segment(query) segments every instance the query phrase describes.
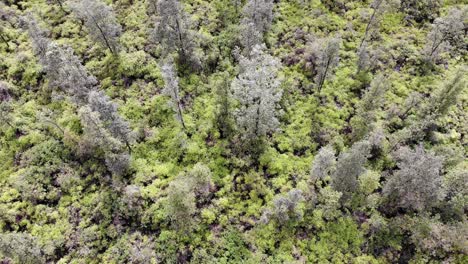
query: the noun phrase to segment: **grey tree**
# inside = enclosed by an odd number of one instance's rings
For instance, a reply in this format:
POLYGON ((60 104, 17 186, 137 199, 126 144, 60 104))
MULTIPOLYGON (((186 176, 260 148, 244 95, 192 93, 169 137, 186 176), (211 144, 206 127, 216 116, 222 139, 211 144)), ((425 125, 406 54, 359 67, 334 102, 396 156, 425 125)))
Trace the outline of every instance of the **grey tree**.
POLYGON ((26 233, 19 233, 15 232, 13 233, 4 233, 0 234, 0 251, 1 255, 11 259, 17 263, 46 263, 43 251, 41 249, 36 238, 26 233))
POLYGON ((243 23, 246 22, 246 24, 241 24, 240 42, 243 48, 243 54, 247 56, 249 56, 251 53, 255 45, 259 45, 262 44, 263 39, 263 35, 258 31, 254 23, 250 21, 243 21, 243 23))
POLYGON ((36 55, 39 59, 41 61, 45 59, 49 44, 52 42, 48 37, 49 32, 39 25, 37 21, 32 14, 29 13, 25 16, 21 18, 21 23, 27 31, 32 43, 33 49, 36 55))
POLYGON ((134 140, 132 131, 128 122, 121 117, 118 112, 118 107, 116 103, 112 102, 110 98, 101 91, 92 91, 89 93, 88 104, 93 111, 99 113, 99 117, 101 121, 113 137, 124 143, 130 151, 130 145, 134 140))
POLYGON ((302 191, 297 189, 294 189, 289 191, 286 195, 281 195, 274 198, 273 203, 271 208, 266 209, 263 213, 261 217, 261 222, 267 223, 273 220, 277 221, 279 225, 283 225, 290 221, 294 221, 301 220, 303 216, 303 213, 300 207, 300 203, 305 200, 304 199, 302 191))
MULTIPOLYGON (((447 113, 452 105, 456 104, 458 98, 462 91, 466 88, 467 84, 465 80, 466 68, 463 67, 458 69, 454 76, 445 83, 441 89, 433 93, 433 95, 419 104, 419 108, 415 112, 416 117, 409 125, 393 134, 392 139, 392 145, 395 149, 399 144, 409 140, 416 141, 420 140, 437 128, 436 124, 440 118, 447 114, 447 113)), ((407 111, 405 111, 405 115, 408 115, 407 111)))
POLYGON ((240 58, 240 74, 231 82, 231 88, 233 96, 239 102, 239 106, 235 113, 237 125, 244 139, 251 140, 261 138, 267 135, 267 133, 273 132, 277 129, 279 122, 277 118, 279 106, 278 104, 281 98, 282 94, 280 87, 281 81, 278 77, 278 72, 281 65, 277 59, 264 52, 264 47, 258 45, 253 48, 249 58, 242 56, 240 58))
POLYGON ((409 210, 422 211, 431 207, 442 198, 442 177, 441 172, 443 165, 443 160, 431 152, 425 150, 422 146, 418 146, 413 150, 405 146, 399 148, 393 155, 397 162, 398 169, 394 171, 384 186, 383 193, 390 203, 398 208, 401 208, 409 210))
POLYGON ((129 161, 130 161, 128 153, 124 149, 124 144, 110 133, 103 121, 102 121, 99 113, 92 110, 90 106, 84 106, 79 109, 79 114, 83 128, 84 135, 86 136, 85 140, 87 141, 85 145, 89 146, 91 149, 84 150, 84 152, 92 152, 93 149, 97 148, 101 148, 104 154, 106 165, 111 172, 117 175, 125 173, 129 166, 129 161))
POLYGON ((158 0, 157 5, 158 15, 155 22, 155 27, 151 34, 153 40, 162 45, 164 54, 165 55, 169 54, 175 51, 179 53, 179 60, 183 64, 188 64, 194 68, 199 68, 201 65, 199 58, 196 56, 195 52, 198 47, 198 44, 196 40, 196 33, 191 28, 191 22, 189 17, 183 9, 178 0, 158 0))
POLYGON ((357 190, 359 186, 358 177, 366 171, 364 166, 370 154, 370 145, 368 141, 365 140, 354 143, 350 149, 345 152, 341 153, 338 158, 336 165, 336 169, 332 175, 332 187, 337 191, 342 193, 342 197, 343 201, 348 200, 351 196, 357 190))
POLYGON ((75 0, 70 3, 71 9, 77 18, 81 19, 84 23, 92 40, 108 48, 112 53, 117 54, 119 47, 119 38, 122 32, 122 29, 115 16, 112 8, 99 0, 81 0, 79 1, 75 0))
POLYGON ((72 98, 74 102, 83 105, 87 102, 89 93, 97 85, 97 81, 95 77, 89 74, 78 58, 78 57, 73 54, 73 50, 69 47, 63 48, 53 42, 48 45, 47 51, 44 58, 40 60, 49 81, 50 86, 59 88, 72 98))
POLYGON ((370 17, 366 25, 365 29, 364 34, 358 47, 358 53, 357 72, 364 70, 370 62, 370 56, 368 48, 368 39, 371 34, 379 30, 380 23, 382 19, 384 14, 393 10, 396 10, 399 4, 399 0, 374 0, 370 5, 372 12, 370 17))
POLYGON ((74 102, 82 105, 87 102, 90 90, 94 88, 97 83, 96 78, 89 74, 76 55, 73 54, 73 50, 68 47, 61 47, 56 43, 47 38, 47 32, 40 27, 31 14, 22 19, 25 24, 27 29, 37 56, 49 81, 51 87, 59 88, 72 98, 74 102))
POLYGON ((270 28, 273 18, 273 9, 274 5, 273 0, 248 0, 244 6, 242 12, 243 17, 242 24, 244 25, 252 23, 257 32, 258 32, 262 35, 270 28))
POLYGON ((328 176, 332 175, 336 168, 336 160, 335 151, 332 146, 326 146, 322 147, 314 158, 310 173, 311 179, 314 181, 319 179, 323 179, 328 176))
POLYGON ((377 119, 376 112, 382 105, 384 101, 384 96, 389 87, 389 83, 387 79, 381 74, 376 76, 362 98, 358 103, 355 116, 353 116, 350 122, 352 129, 351 139, 354 142, 358 141, 362 139, 372 131, 375 123, 377 119))
POLYGON ((316 71, 315 82, 319 91, 321 90, 326 79, 329 78, 338 64, 339 60, 339 53, 341 42, 341 37, 332 37, 327 39, 321 39, 317 40, 317 42, 320 48, 319 48, 317 56, 316 71))
POLYGON ((180 100, 178 77, 172 60, 170 60, 163 65, 162 64, 161 71, 162 75, 165 82, 165 85, 162 91, 162 95, 163 94, 170 97, 171 99, 170 103, 174 110, 175 111, 177 120, 181 123, 184 129, 186 129, 185 123, 183 117, 181 99, 180 100))
POLYGON ((13 108, 11 102, 11 97, 7 83, 0 81, 0 124, 5 124, 10 127, 13 128, 13 118, 11 114, 13 112, 13 108))
POLYGON ((446 16, 437 18, 432 25, 432 30, 428 33, 426 45, 423 52, 426 60, 430 62, 434 62, 439 58, 440 53, 453 47, 466 45, 465 35, 465 26, 464 21, 466 20, 468 12, 468 8, 462 8, 460 9, 452 8, 446 16))
POLYGON ((370 33, 378 29, 381 20, 384 13, 394 9, 398 6, 400 1, 398 0, 374 0, 371 4, 370 6, 372 10, 372 13, 366 25, 365 31, 361 41, 359 47, 362 47, 367 40, 370 33))

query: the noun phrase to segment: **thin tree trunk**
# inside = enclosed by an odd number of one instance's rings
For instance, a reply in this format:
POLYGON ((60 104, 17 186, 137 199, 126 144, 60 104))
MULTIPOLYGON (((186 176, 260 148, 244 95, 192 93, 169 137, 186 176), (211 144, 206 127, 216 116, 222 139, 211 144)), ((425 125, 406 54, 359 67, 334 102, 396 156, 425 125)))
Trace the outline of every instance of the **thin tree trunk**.
POLYGON ((321 79, 319 84, 318 91, 320 92, 324 83, 325 80, 328 73, 329 66, 330 64, 330 58, 331 60, 330 56, 327 61, 327 63, 325 71, 321 79))
POLYGON ((370 28, 370 26, 373 22, 375 18, 375 16, 383 1, 383 0, 378 4, 378 6, 374 8, 373 12, 369 21, 367 25, 366 24, 366 28, 364 36, 361 42, 359 47, 362 47, 363 43, 366 41, 370 28))

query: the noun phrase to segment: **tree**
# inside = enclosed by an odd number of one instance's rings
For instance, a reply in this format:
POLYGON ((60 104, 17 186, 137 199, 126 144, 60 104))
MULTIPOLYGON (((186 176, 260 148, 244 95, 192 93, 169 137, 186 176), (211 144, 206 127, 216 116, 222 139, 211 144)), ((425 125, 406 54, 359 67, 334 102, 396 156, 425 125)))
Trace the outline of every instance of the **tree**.
POLYGON ((432 30, 428 33, 426 45, 424 51, 425 60, 429 62, 434 63, 438 58, 441 52, 448 50, 453 46, 458 46, 463 47, 465 44, 465 27, 464 22, 467 16, 468 8, 463 9, 451 9, 448 15, 444 17, 437 18, 432 25, 432 30))
POLYGON ((262 36, 270 27, 273 19, 273 7, 274 5, 273 0, 248 0, 248 1, 243 8, 242 13, 243 15, 242 24, 245 25, 252 23, 256 31, 262 36))
POLYGON ((47 32, 40 27, 32 16, 33 15, 29 15, 23 19, 23 23, 25 23, 35 51, 41 65, 46 73, 49 80, 49 86, 59 88, 72 98, 74 102, 82 105, 87 102, 89 91, 96 86, 97 82, 96 78, 88 73, 84 66, 81 63, 78 57, 73 54, 73 50, 68 47, 63 48, 56 43, 47 38, 47 32))
POLYGON ((328 176, 332 175, 336 168, 336 162, 335 151, 332 146, 326 146, 321 148, 315 157, 311 168, 310 175, 312 180, 314 181, 318 179, 323 179, 328 176))
POLYGON ((439 10, 443 3, 443 0, 401 0, 400 10, 407 15, 406 20, 413 20, 419 23, 427 21, 433 21, 438 14, 439 10))
POLYGON ((370 145, 368 141, 364 140, 355 143, 349 150, 340 154, 337 161, 336 165, 336 169, 332 176, 332 187, 337 191, 343 194, 342 198, 344 201, 348 200, 353 193, 357 190, 359 186, 358 181, 358 177, 366 171, 364 166, 370 154, 370 145))
POLYGON ((131 150, 130 145, 134 140, 132 131, 128 122, 121 117, 118 112, 118 108, 117 104, 111 101, 110 98, 101 91, 90 91, 89 96, 88 103, 92 111, 99 113, 99 117, 101 121, 113 137, 124 143, 127 147, 130 152, 131 150))
POLYGON ((352 132, 351 137, 353 142, 361 140, 372 131, 377 118, 376 115, 377 110, 381 107, 384 101, 384 96, 389 87, 389 84, 386 78, 381 74, 380 74, 373 80, 369 88, 359 102, 357 107, 355 116, 351 117, 350 123, 352 128, 352 132))
POLYGON ((338 65, 339 59, 339 53, 341 42, 341 38, 337 37, 332 37, 324 40, 320 38, 318 41, 320 48, 318 51, 317 58, 318 60, 316 64, 317 69, 316 70, 315 82, 318 88, 319 93, 322 88, 325 81, 334 70, 334 68, 338 65))
POLYGON ((273 220, 277 221, 279 225, 283 225, 290 221, 294 221, 301 220, 303 216, 302 208, 300 208, 300 204, 304 199, 302 191, 297 189, 294 189, 289 191, 286 195, 282 196, 278 196, 274 198, 272 208, 266 209, 263 213, 261 219, 262 223, 267 223, 273 220))
POLYGON ((270 28, 272 22, 273 16, 273 7, 274 5, 272 0, 249 0, 245 5, 242 10, 243 17, 241 21, 241 26, 240 41, 244 49, 243 52, 245 55, 249 56, 254 46, 262 44, 264 35, 266 31, 270 28))
POLYGON ((389 11, 397 7, 399 3, 399 0, 374 0, 371 4, 370 6, 372 10, 372 13, 369 19, 365 29, 364 35, 359 46, 359 48, 361 48, 367 40, 368 37, 371 32, 378 30, 379 25, 381 20, 384 13, 389 11))
POLYGON ((74 102, 80 105, 85 104, 88 100, 88 96, 90 92, 97 85, 97 81, 95 77, 89 74, 78 58, 78 57, 73 54, 73 50, 69 47, 65 48, 60 47, 58 44, 52 42, 48 46, 44 59, 40 60, 49 81, 50 86, 59 88, 64 91, 67 95, 71 97, 74 102))
POLYGON ((442 198, 442 179, 441 172, 443 164, 443 160, 431 152, 426 151, 422 146, 418 146, 413 150, 405 146, 399 148, 393 155, 397 162, 397 169, 393 173, 385 184, 383 189, 383 193, 393 208, 401 208, 409 210, 422 211, 429 209, 438 201, 442 198))
POLYGON ((202 196, 208 194, 212 185, 212 173, 210 169, 205 165, 204 164, 199 162, 199 163, 195 164, 193 168, 187 173, 186 178, 187 181, 192 183, 192 188, 194 191, 196 195, 202 196))
POLYGON ((228 138, 232 135, 233 131, 233 126, 232 105, 230 95, 230 82, 228 73, 223 73, 221 81, 216 84, 216 96, 217 108, 216 115, 215 119, 216 119, 217 128, 219 129, 221 138, 228 138))
POLYGON ((359 45, 358 50, 358 68, 357 73, 366 68, 367 64, 369 64, 370 56, 368 49, 368 38, 371 33, 378 31, 380 23, 384 14, 392 10, 396 9, 399 3, 399 0, 374 0, 371 4, 372 13, 366 25, 364 34, 359 45))
MULTIPOLYGON (((434 92, 432 96, 421 103, 422 105, 416 112, 416 119, 412 121, 410 125, 393 134, 393 142, 392 144, 395 148, 399 143, 409 141, 407 140, 418 141, 420 140, 425 136, 437 128, 436 124, 441 117, 447 114, 448 111, 452 105, 456 104, 458 98, 462 91, 466 88, 467 84, 465 78, 466 69, 462 67, 455 72, 455 76, 445 83, 442 88, 435 92, 434 92)), ((408 114, 410 107, 408 110, 404 112, 404 116, 408 114)))
POLYGON ((38 25, 38 23, 31 13, 21 18, 21 24, 25 27, 32 42, 33 49, 36 55, 39 59, 39 61, 45 60, 48 47, 51 41, 47 36, 49 32, 38 25))
POLYGON ((0 124, 5 124, 9 126, 9 127, 13 127, 11 113, 13 110, 11 103, 11 97, 7 83, 0 81, 0 124))
POLYGON ((78 19, 82 20, 87 28, 90 36, 92 40, 108 48, 112 53, 117 54, 119 47, 119 38, 122 31, 121 27, 118 23, 112 8, 99 0, 79 0, 81 1, 74 0, 69 4, 72 10, 78 19))
POLYGON ((249 59, 241 55, 240 62, 240 74, 231 82, 231 88, 233 96, 239 103, 239 107, 235 113, 237 125, 241 133, 241 137, 250 141, 259 139, 276 130, 279 124, 276 116, 278 115, 278 103, 282 97, 282 92, 279 88, 281 82, 278 77, 278 73, 280 66, 280 62, 275 58, 268 54, 264 53, 264 46, 256 45, 252 51, 249 59))
MULTIPOLYGON (((13 233, 4 233, 0 234, 0 253, 4 256, 11 259, 17 263, 45 263, 45 259, 42 251, 38 244, 37 239, 29 234, 25 233, 19 233, 15 232, 13 233)), ((5 261, 8 262, 8 260, 5 261)))
POLYGON ((341 215, 341 212, 338 210, 340 206, 340 200, 342 196, 342 193, 334 190, 329 186, 325 186, 325 187, 319 189, 317 210, 318 209, 323 211, 323 217, 328 220, 331 220, 336 218, 341 215))
POLYGON ((147 9, 148 15, 157 15, 158 11, 158 0, 148 0, 147 3, 147 9))
MULTIPOLYGON (((263 37, 261 33, 257 31, 257 30, 253 22, 248 22, 245 24, 241 24, 241 26, 240 41, 243 48, 243 54, 247 56, 249 56, 251 53, 255 45, 259 45, 262 44, 263 37)), ((246 22, 247 21, 242 21, 242 23, 246 22)))
POLYGON ((102 260, 107 263, 133 263, 137 264, 150 263, 156 263, 156 252, 154 239, 150 236, 144 235, 137 231, 133 233, 121 236, 119 240, 107 250, 102 260))
POLYGON ((165 84, 164 89, 163 87, 162 94, 170 97, 171 101, 170 103, 174 110, 176 114, 176 118, 182 125, 185 130, 186 128, 182 113, 182 106, 179 94, 179 88, 178 77, 172 60, 171 60, 161 66, 161 71, 165 84))
POLYGON ((82 144, 82 145, 91 147, 91 150, 87 149, 83 150, 83 152, 91 152, 95 147, 101 148, 104 153, 106 165, 110 171, 116 175, 123 175, 128 169, 130 160, 129 158, 129 154, 123 150, 123 143, 112 135, 110 131, 106 128, 106 124, 101 119, 99 112, 93 111, 90 106, 84 106, 79 109, 79 114, 83 127, 83 131, 85 136, 86 144, 82 144))
POLYGON ((167 201, 165 205, 165 209, 174 227, 179 230, 187 230, 191 228, 193 215, 195 213, 196 209, 195 193, 192 187, 192 183, 185 181, 182 177, 174 180, 169 184, 167 201))
POLYGON ((166 212, 170 218, 174 227, 179 230, 187 231, 191 226, 193 222, 191 220, 196 211, 196 205, 197 201, 203 200, 209 192, 212 184, 212 172, 207 166, 202 163, 196 163, 192 169, 179 175, 169 184, 168 191, 168 195, 165 207, 166 212))
POLYGON ((193 68, 199 68, 201 64, 199 59, 195 54, 198 44, 196 41, 196 34, 191 28, 191 21, 181 6, 178 0, 159 0, 157 3, 157 8, 159 16, 156 19, 155 26, 152 35, 153 40, 162 45, 164 54, 166 55, 171 53, 177 51, 179 55, 179 61, 183 64, 188 64, 193 68))

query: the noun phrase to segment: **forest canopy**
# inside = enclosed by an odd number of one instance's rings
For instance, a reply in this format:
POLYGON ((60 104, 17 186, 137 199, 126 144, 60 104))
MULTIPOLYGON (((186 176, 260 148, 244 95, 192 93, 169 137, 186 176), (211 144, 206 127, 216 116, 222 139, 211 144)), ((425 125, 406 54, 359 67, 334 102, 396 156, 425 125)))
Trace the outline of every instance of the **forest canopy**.
POLYGON ((468 5, 463 0, 126 0, 2 0, 0 6, 0 263, 415 263, 468 263, 468 64, 468 5))

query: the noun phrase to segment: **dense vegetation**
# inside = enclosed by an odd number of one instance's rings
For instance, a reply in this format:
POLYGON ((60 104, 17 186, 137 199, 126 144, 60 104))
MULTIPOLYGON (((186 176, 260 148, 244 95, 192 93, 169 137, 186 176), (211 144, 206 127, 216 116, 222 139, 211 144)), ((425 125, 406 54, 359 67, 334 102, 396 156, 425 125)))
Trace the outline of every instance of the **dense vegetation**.
POLYGON ((467 69, 468 47, 468 8, 464 0, 276 0, 145 0, 3 0, 0 9, 0 263, 468 263, 468 116, 467 69))

